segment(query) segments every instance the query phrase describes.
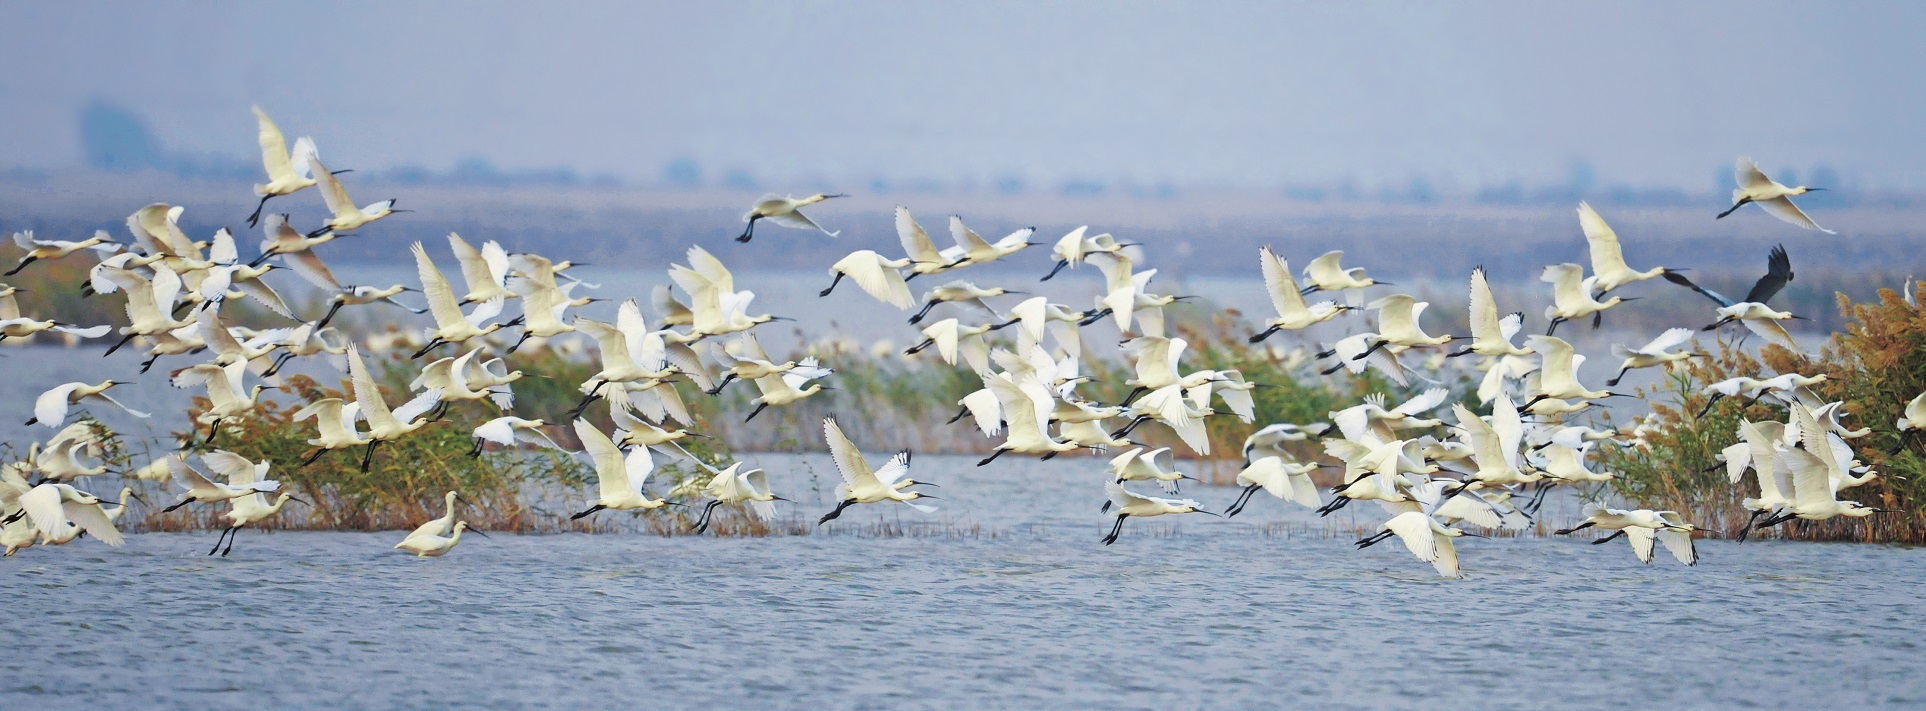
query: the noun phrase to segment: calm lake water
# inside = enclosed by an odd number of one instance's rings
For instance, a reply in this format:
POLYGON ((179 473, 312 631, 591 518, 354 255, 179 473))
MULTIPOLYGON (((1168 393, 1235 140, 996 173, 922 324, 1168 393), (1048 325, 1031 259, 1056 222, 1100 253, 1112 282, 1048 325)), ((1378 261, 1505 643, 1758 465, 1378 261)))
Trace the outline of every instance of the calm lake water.
MULTIPOLYGON (((1101 460, 1088 457, 974 467, 971 458, 917 457, 915 475, 941 484, 943 511, 925 516, 900 505, 856 507, 816 535, 761 538, 665 537, 643 534, 466 537, 447 558, 417 559, 389 549, 401 534, 244 532, 229 559, 204 556, 214 534, 140 534, 119 550, 85 540, 0 561, 0 585, 13 604, 0 629, 23 652, 1 658, 0 708, 197 707, 537 707, 637 705, 652 708, 1262 707, 1599 708, 1634 703, 1662 708, 1923 706, 1926 670, 1918 640, 1926 552, 1890 546, 1701 541, 1701 565, 1639 564, 1621 542, 1528 538, 1461 541, 1466 579, 1446 582, 1393 542, 1355 552, 1350 529, 1383 520, 1375 507, 1353 506, 1324 523, 1262 496, 1229 522, 1198 515, 1129 522, 1116 546, 1099 546, 1101 460), (877 535, 886 523, 900 523, 911 535, 877 535)), ((821 457, 758 457, 771 471, 786 516, 813 518, 826 510, 831 471, 821 457)), ((1236 496, 1229 487, 1187 488, 1215 511, 1236 496)), ((1577 501, 1549 503, 1546 522, 1565 524, 1577 501)))

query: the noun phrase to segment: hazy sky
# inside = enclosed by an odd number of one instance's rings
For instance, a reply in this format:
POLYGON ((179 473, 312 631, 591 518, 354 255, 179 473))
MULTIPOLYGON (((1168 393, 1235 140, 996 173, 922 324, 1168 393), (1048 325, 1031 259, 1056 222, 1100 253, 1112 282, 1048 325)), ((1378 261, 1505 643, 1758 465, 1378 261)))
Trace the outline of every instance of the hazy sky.
POLYGON ((240 155, 254 151, 250 103, 263 104, 291 135, 312 134, 331 163, 371 168, 415 163, 439 169, 476 154, 507 168, 567 167, 649 181, 677 156, 697 160, 708 179, 736 167, 776 183, 885 177, 992 180, 1007 174, 1045 185, 1072 178, 1259 186, 1353 178, 1368 186, 1423 176, 1447 186, 1559 180, 1581 158, 1595 165, 1600 181, 1709 189, 1716 167, 1745 152, 1770 167, 1827 164, 1861 183, 1926 189, 1917 120, 1926 113, 1926 3, 1741 2, 1587 3, 954 3, 324 3, 10 2, 0 11, 0 166, 78 167, 77 111, 99 98, 142 112, 171 150, 240 155))

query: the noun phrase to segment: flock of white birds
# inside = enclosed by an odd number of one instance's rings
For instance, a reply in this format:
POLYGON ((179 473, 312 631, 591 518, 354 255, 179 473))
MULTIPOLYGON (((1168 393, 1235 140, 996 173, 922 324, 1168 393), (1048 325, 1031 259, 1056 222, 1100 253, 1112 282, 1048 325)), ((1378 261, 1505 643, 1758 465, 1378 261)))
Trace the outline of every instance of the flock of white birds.
MULTIPOLYGON (((12 271, 86 250, 100 255, 84 291, 125 296, 128 321, 110 352, 132 342, 149 354, 141 372, 165 355, 202 359, 170 373, 173 386, 204 391, 208 405, 197 417, 196 441, 134 473, 176 482, 182 496, 167 508, 226 503, 228 524, 208 554, 229 552, 239 528, 277 515, 291 499, 263 463, 216 448, 223 423, 250 415, 292 358, 344 360, 354 398, 307 402, 297 419, 314 421, 313 460, 333 450, 358 450, 365 471, 380 447, 435 423, 452 402, 489 400, 504 414, 473 428, 476 455, 486 446, 559 448, 545 422, 513 416, 512 383, 524 375, 489 354, 497 331, 520 329, 506 352, 575 332, 595 342, 601 368, 580 386, 581 406, 605 398, 617 427, 606 433, 584 418, 569 423, 600 483, 591 505, 573 517, 683 505, 648 492, 657 456, 686 460, 712 473, 696 530, 705 529, 716 506, 732 503, 767 521, 777 500, 762 469, 700 460, 678 444, 694 419, 672 383, 687 379, 712 396, 737 380, 753 381, 755 414, 814 396, 834 372, 812 358, 778 361, 762 350, 751 330, 778 317, 752 313, 753 292, 738 289, 724 263, 699 245, 668 272, 679 293, 662 286, 653 294, 654 326, 633 299, 620 304, 611 323, 569 313, 595 300, 574 292, 597 287, 569 276, 570 263, 447 236, 466 290, 457 291, 421 242, 411 246, 420 284, 381 288, 340 284, 315 249, 397 212, 393 199, 358 207, 306 137, 289 149, 276 124, 256 108, 268 182, 255 186, 261 204, 247 222, 264 230, 258 258, 245 262, 227 229, 197 242, 178 227, 182 207, 152 204, 126 219, 133 242, 117 243, 105 231, 77 243, 14 236, 26 254, 12 271), (357 342, 329 324, 340 309, 379 304, 432 317, 423 337, 382 335, 357 342), (428 357, 406 403, 390 406, 363 357, 416 346, 412 358, 428 357), (284 267, 330 296, 326 314, 304 322, 262 278, 284 267), (278 213, 260 218, 268 200, 318 186, 329 216, 305 234, 278 213), (221 305, 240 295, 299 325, 258 331, 223 321, 221 305), (425 310, 395 300, 404 292, 420 293, 425 310), (510 300, 520 300, 519 317, 502 318, 510 300)), ((1717 302, 1715 327, 1737 322, 1766 341, 1800 352, 1781 322, 1797 317, 1766 305, 1793 275, 1784 249, 1772 250, 1768 272, 1742 300, 1703 289, 1672 268, 1628 268, 1618 238, 1596 211, 1582 202, 1577 209, 1592 264, 1552 264, 1539 277, 1553 286, 1545 333, 1517 341, 1525 314, 1500 308, 1481 268, 1469 278, 1469 336, 1429 335, 1420 322, 1428 304, 1403 294, 1362 297, 1386 286, 1331 252, 1309 261, 1300 284, 1287 259, 1265 247, 1258 260, 1275 312, 1251 343, 1368 309, 1377 328, 1338 339, 1316 354, 1333 372, 1374 370, 1403 387, 1427 376, 1412 358, 1428 351, 1431 370, 1448 358, 1474 356, 1484 375, 1475 395, 1487 412, 1452 403, 1450 420, 1428 417, 1451 397, 1441 386, 1393 406, 1380 394, 1329 415, 1329 422, 1269 424, 1246 439, 1236 501, 1220 515, 1191 500, 1142 495, 1128 485, 1152 481, 1173 495, 1184 478, 1169 447, 1147 448, 1128 436, 1146 422, 1165 426, 1198 455, 1210 454, 1204 420, 1223 414, 1254 422, 1253 383, 1231 370, 1184 370, 1185 340, 1167 335, 1164 309, 1182 298, 1153 291, 1140 247, 1079 228, 1053 242, 1050 274, 1091 262, 1105 279, 1089 310, 1030 297, 1003 309, 992 303, 1022 292, 953 279, 927 290, 912 325, 946 304, 957 315, 920 327, 924 340, 906 353, 934 348, 944 362, 976 372, 984 386, 957 403, 984 434, 1002 439, 988 458, 1116 449, 1103 483, 1112 544, 1128 518, 1197 513, 1235 517, 1259 493, 1327 514, 1357 499, 1378 502, 1390 516, 1360 549, 1392 536, 1446 577, 1460 575, 1454 539, 1480 529, 1524 529, 1552 485, 1596 485, 1614 474, 1587 469, 1586 456, 1601 443, 1640 447, 1651 420, 1625 433, 1560 423, 1613 392, 1583 385, 1577 372, 1584 359, 1555 330, 1627 303, 1615 290, 1660 276, 1717 302), (1110 320, 1134 369, 1130 396, 1108 405, 1078 395, 1085 328, 1110 320), (1326 496, 1288 444, 1313 440, 1344 472, 1326 496), (1014 341, 992 345, 993 332, 1014 327, 1014 341), (1308 294, 1346 297, 1311 303, 1308 294)), ((1775 398, 1786 404, 1789 422, 1744 422, 1723 459, 1734 483, 1751 471, 1760 490, 1747 531, 1785 522, 1877 513, 1837 494, 1876 477, 1855 459, 1849 441, 1870 431, 1843 426, 1841 402, 1821 402, 1809 387, 1823 377, 1786 374, 1713 383, 1712 397, 1775 398)), ((81 407, 124 407, 106 393, 122 381, 62 384, 38 398, 30 422, 58 432, 0 471, 0 542, 7 553, 89 537, 117 546, 131 488, 112 503, 73 483, 101 472, 99 423, 67 420, 81 407)), ((917 307, 909 281, 997 262, 1038 243, 1028 228, 991 242, 951 216, 952 247, 939 248, 906 208, 897 207, 894 219, 904 257, 860 249, 835 263, 826 297, 846 278, 878 301, 906 310, 917 307)), ((831 417, 823 431, 843 483, 825 523, 855 505, 896 502, 929 512, 906 449, 874 468, 831 417)), ((1626 537, 1640 561, 1651 561, 1656 541, 1687 565, 1696 562, 1692 525, 1672 511, 1620 510, 1589 503, 1583 520, 1559 533, 1594 527, 1626 537)), ((1753 202, 1789 223, 1820 230, 1789 198, 1817 188, 1780 186, 1741 158, 1732 211, 1753 202)), ((1620 371, 1667 366, 1703 354, 1687 350, 1695 329, 1675 327, 1639 347, 1613 346, 1620 371)), ((473 527, 456 515, 457 492, 445 494, 446 516, 422 524, 395 547, 420 556, 444 555, 473 527)), ((763 198, 745 216, 744 243, 761 220, 827 233, 801 209, 839 195, 763 198)), ((0 339, 51 330, 97 339, 110 331, 24 317, 10 287, 0 291, 0 339)), ((1912 401, 1900 431, 1926 428, 1926 393, 1912 401)))

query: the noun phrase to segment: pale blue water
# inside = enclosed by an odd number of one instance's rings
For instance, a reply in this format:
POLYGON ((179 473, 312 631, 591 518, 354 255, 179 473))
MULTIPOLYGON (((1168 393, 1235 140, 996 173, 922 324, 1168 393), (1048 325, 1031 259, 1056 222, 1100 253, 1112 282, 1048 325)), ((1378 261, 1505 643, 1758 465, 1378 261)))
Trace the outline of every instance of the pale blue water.
MULTIPOLYGON (((1696 569, 1664 558, 1642 566, 1623 545, 1543 538, 1461 540, 1466 579, 1445 582, 1393 542, 1356 552, 1347 526, 1374 526, 1380 513, 1365 507, 1326 527, 1261 496, 1237 519, 1132 520, 1114 547, 1096 543, 1108 522, 1095 513, 1100 464, 1092 459, 974 468, 966 458, 918 457, 918 476, 943 484, 944 512, 925 516, 901 506, 855 508, 824 535, 761 538, 665 537, 642 534, 468 537, 444 559, 417 559, 389 549, 401 534, 244 532, 229 559, 204 556, 214 534, 141 534, 119 550, 85 540, 0 561, 0 588, 12 603, 0 629, 16 645, 0 659, 0 708, 482 707, 861 708, 1103 707, 1108 708, 1605 708, 1631 701, 1655 708, 1839 708, 1926 705, 1926 669, 1919 643, 1926 551, 1886 546, 1704 541, 1696 569), (928 526, 910 538, 862 535, 879 521, 928 526)), ((829 507, 810 482, 821 463, 769 456, 778 492, 806 501, 783 513, 813 518, 829 507)), ((1236 495, 1231 488, 1194 487, 1186 492, 1219 510, 1236 495)), ((1566 501, 1546 508, 1554 524, 1571 515, 1566 501)))

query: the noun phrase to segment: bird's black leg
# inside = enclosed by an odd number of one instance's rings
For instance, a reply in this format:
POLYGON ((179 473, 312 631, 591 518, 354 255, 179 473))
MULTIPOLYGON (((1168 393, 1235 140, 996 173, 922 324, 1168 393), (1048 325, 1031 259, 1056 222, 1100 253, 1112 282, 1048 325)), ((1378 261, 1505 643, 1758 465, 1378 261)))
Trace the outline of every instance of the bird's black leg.
POLYGON ((578 520, 606 508, 607 507, 601 504, 596 504, 588 509, 573 515, 570 518, 571 521, 578 520))
POLYGON ((1248 340, 1249 343, 1259 343, 1280 330, 1280 326, 1272 326, 1261 332, 1253 335, 1248 340))
POLYGON ((1112 432, 1110 436, 1113 439, 1119 439, 1126 436, 1142 423, 1148 419, 1146 416, 1139 416, 1132 419, 1130 423, 1116 431, 1112 432))
POLYGON ((565 419, 572 419, 581 414, 597 397, 600 389, 606 385, 607 381, 601 380, 597 380, 591 388, 584 396, 575 408, 564 415, 565 419))
POLYGON ((1601 539, 1595 540, 1590 543, 1593 545, 1600 545, 1625 535, 1625 529, 1620 529, 1611 535, 1601 539))
POLYGON ((1007 450, 1000 448, 996 450, 988 457, 979 461, 976 466, 980 467, 986 465, 999 457, 1007 450))
POLYGON ((437 338, 432 340, 426 345, 415 353, 411 355, 411 359, 418 359, 445 342, 441 339, 437 338))
POLYGON ((1554 334, 1557 326, 1566 320, 1564 317, 1553 318, 1545 335, 1550 336, 1554 334))
POLYGON ((11 270, 5 273, 6 276, 14 275, 38 259, 37 257, 29 256, 24 258, 11 270))
POLYGON ((1352 360, 1363 360, 1390 343, 1385 340, 1376 340, 1367 350, 1357 355, 1352 357, 1352 360))
POLYGON ((221 552, 221 557, 227 557, 230 552, 235 541, 238 537, 238 532, 241 526, 235 526, 230 528, 226 548, 221 552))
POLYGON ((768 406, 768 403, 759 403, 755 409, 746 417, 744 421, 745 423, 753 419, 768 406))
POLYGON ((366 473, 371 468, 372 459, 376 449, 382 440, 371 440, 367 446, 361 465, 360 471, 366 473))
POLYGON ((1588 521, 1570 528, 1557 530, 1553 531, 1554 535, 1567 535, 1576 531, 1591 527, 1595 525, 1594 522, 1588 521))
POLYGON ((1373 535, 1355 542, 1355 546, 1359 549, 1367 548, 1395 534, 1393 531, 1385 530, 1376 533, 1373 535))
POLYGON ((533 336, 525 328, 519 339, 504 352, 507 354, 512 354, 523 344, 533 336))
POLYGON ((1251 484, 1246 487, 1239 497, 1225 514, 1226 518, 1233 517, 1238 514, 1252 497, 1258 489, 1263 487, 1259 484, 1251 484))
POLYGON ((1695 417, 1695 419, 1701 419, 1705 417, 1716 403, 1725 397, 1722 393, 1714 393, 1708 400, 1706 404, 1695 417))
POLYGON ((722 503, 718 500, 711 500, 704 508, 693 529, 695 533, 702 533, 706 530, 712 510, 722 503))
POLYGON ((942 302, 933 299, 927 302, 921 310, 909 319, 909 323, 913 324, 918 323, 938 304, 942 302))
POLYGON ((223 540, 227 538, 234 529, 233 527, 228 527, 221 530, 214 545, 207 554, 210 557, 220 550, 223 540))
POLYGON ((1750 530, 1760 517, 1768 512, 1764 509, 1759 509, 1753 511, 1746 523, 1741 528, 1735 536, 1736 542, 1743 542, 1748 538, 1750 530))
POLYGON ((323 448, 317 448, 314 452, 303 460, 296 468, 302 468, 316 461, 330 450, 323 448))
POLYGON ((1051 271, 1039 281, 1048 281, 1069 265, 1069 260, 1059 260, 1051 271))
POLYGON ((1733 206, 1723 212, 1718 214, 1714 219, 1722 219, 1735 211, 1747 203, 1752 202, 1752 198, 1746 197, 1735 202, 1733 206))
POLYGON ((1127 407, 1138 397, 1148 391, 1146 387, 1138 386, 1133 389, 1118 405, 1118 407, 1127 407))
POLYGON ((263 195, 252 214, 248 217, 246 222, 249 227, 256 227, 260 217, 264 209, 265 203, 275 195, 272 194, 263 195))
POLYGON ((960 420, 969 414, 969 410, 967 406, 960 408, 957 414, 948 420, 945 424, 953 424, 960 420))
POLYGON ((838 518, 845 509, 857 502, 854 498, 842 500, 835 509, 821 517, 818 522, 819 526, 831 520, 838 518))
POLYGON ((752 215, 749 219, 744 232, 736 238, 736 242, 745 243, 751 241, 755 224, 762 216, 758 215, 752 215))
POLYGON ((345 303, 345 301, 337 299, 333 303, 328 311, 321 320, 317 322, 314 330, 318 332, 326 326, 342 307, 345 303))
POLYGON ((1102 543, 1107 546, 1115 542, 1120 533, 1124 520, 1130 515, 1120 513, 1116 517, 1113 527, 1109 533, 1102 539, 1102 543))
POLYGON ((841 280, 846 276, 843 273, 837 272, 830 286, 824 289, 819 292, 819 297, 827 297, 839 285, 841 280))
POLYGON ((169 513, 178 509, 192 502, 194 499, 184 499, 164 509, 160 513, 169 513))
POLYGON ((129 332, 121 340, 107 350, 102 357, 110 356, 120 348, 132 340, 138 334, 129 332))
POLYGON ((1628 372, 1629 366, 1625 367, 1622 367, 1615 376, 1607 381, 1608 387, 1615 386, 1622 380, 1623 376, 1628 372))

